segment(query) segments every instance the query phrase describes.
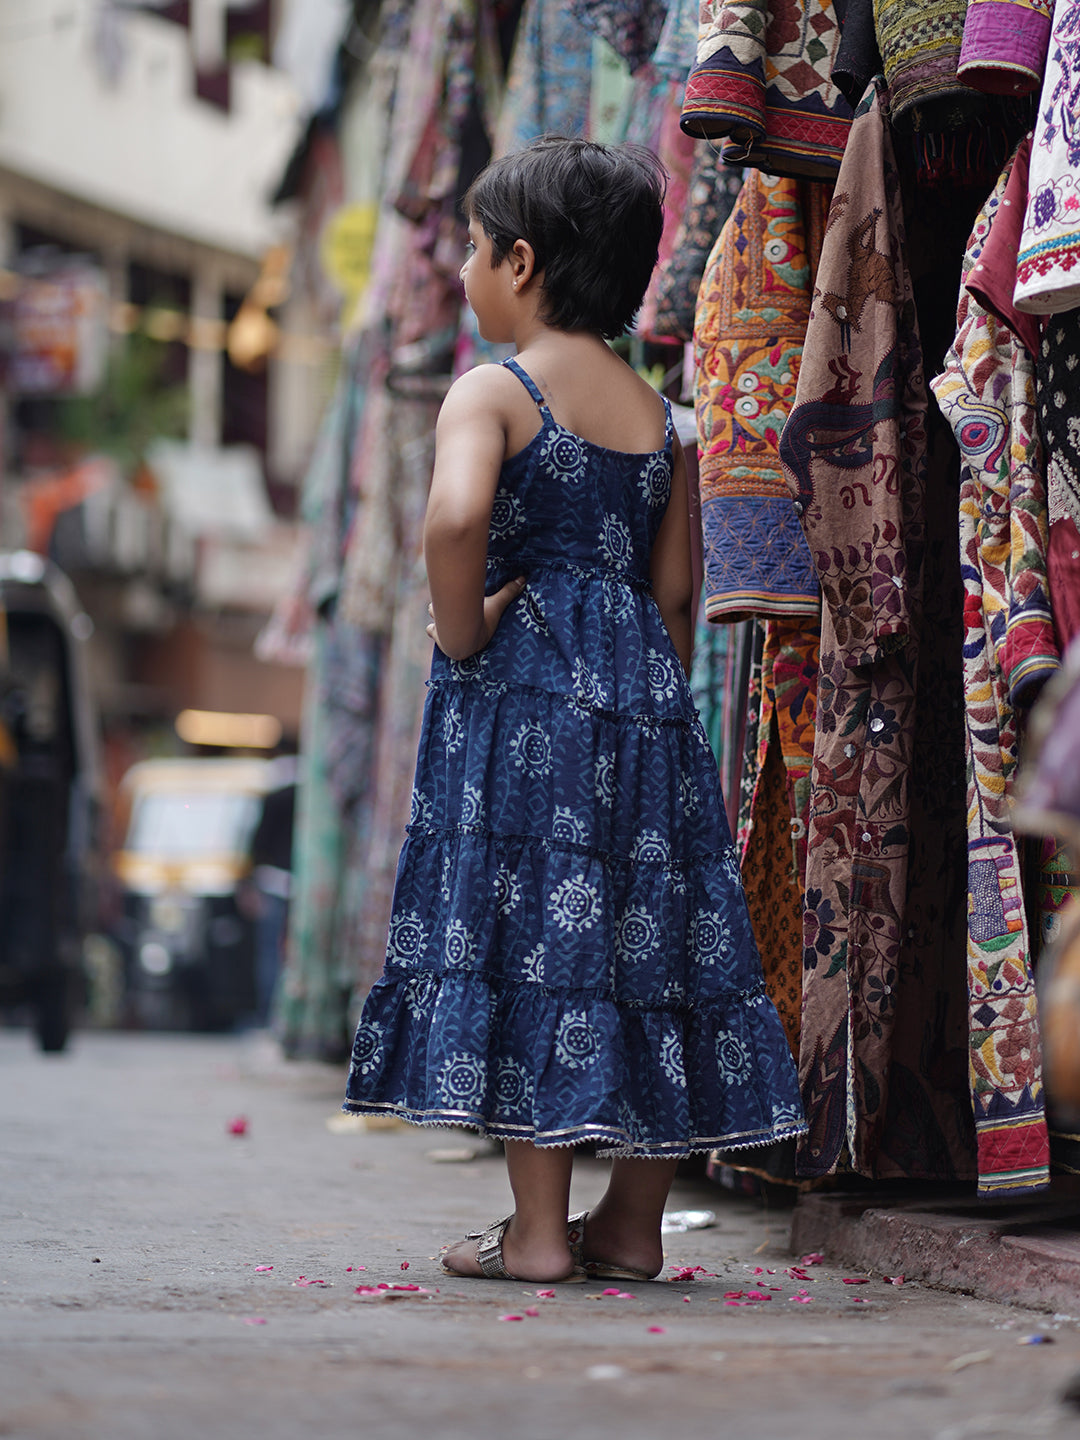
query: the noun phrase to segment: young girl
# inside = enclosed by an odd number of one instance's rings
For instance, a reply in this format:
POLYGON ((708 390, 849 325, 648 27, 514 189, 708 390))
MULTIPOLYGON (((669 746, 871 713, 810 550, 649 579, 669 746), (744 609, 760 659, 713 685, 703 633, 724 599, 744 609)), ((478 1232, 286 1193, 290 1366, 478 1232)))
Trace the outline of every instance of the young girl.
POLYGON ((399 864, 384 974, 366 1001, 355 1039, 345 1109, 392 1114, 419 1124, 463 1124, 504 1140, 515 1214, 449 1248, 443 1263, 453 1274, 551 1282, 583 1275, 648 1279, 662 1268, 660 1220, 679 1156, 703 1150, 763 1144, 804 1131, 795 1070, 777 1014, 766 996, 712 755, 689 691, 692 586, 685 468, 667 404, 606 344, 632 322, 655 264, 662 226, 663 168, 647 150, 548 137, 487 167, 465 197, 471 247, 461 277, 484 339, 515 344, 517 359, 470 370, 451 387, 440 413, 425 540, 436 648, 421 737, 411 821, 399 864), (587 1215, 567 1218, 573 1146, 588 1140, 613 1159, 607 1193, 587 1215))

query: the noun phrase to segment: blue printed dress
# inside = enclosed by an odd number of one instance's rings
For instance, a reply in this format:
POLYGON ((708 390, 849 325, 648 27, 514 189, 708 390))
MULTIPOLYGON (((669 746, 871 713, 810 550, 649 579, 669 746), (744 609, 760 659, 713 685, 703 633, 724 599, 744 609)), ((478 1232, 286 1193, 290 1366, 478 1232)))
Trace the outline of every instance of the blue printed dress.
POLYGON ((713 758, 682 669, 649 588, 650 551, 670 496, 673 434, 669 410, 665 447, 649 454, 622 453, 593 445, 558 425, 526 371, 507 360, 540 409, 541 431, 504 464, 492 510, 487 571, 489 594, 520 573, 529 577, 486 649, 460 663, 435 652, 420 742, 411 819, 399 862, 384 974, 367 998, 355 1037, 345 1110, 396 1115, 415 1123, 469 1125, 491 1136, 551 1146, 594 1140, 601 1155, 676 1156, 710 1148, 758 1145, 804 1132, 796 1073, 781 1024, 764 988, 713 758))

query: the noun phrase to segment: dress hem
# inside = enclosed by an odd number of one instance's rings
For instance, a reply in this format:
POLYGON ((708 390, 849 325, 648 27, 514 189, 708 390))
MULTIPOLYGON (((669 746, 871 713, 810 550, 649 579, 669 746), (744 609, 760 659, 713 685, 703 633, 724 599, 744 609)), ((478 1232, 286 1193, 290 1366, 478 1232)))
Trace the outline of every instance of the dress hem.
POLYGON ((598 1158, 681 1158, 718 1149, 729 1150, 751 1149, 808 1134, 806 1122, 712 1137, 694 1136, 685 1141, 665 1141, 638 1144, 614 1127, 586 1124, 559 1131, 537 1131, 530 1127, 488 1122, 471 1113, 446 1110, 421 1111, 397 1104, 346 1100, 341 1107, 346 1114, 394 1116, 410 1124, 435 1128, 463 1127, 490 1139, 527 1141, 539 1148, 567 1148, 586 1143, 596 1143, 598 1158))

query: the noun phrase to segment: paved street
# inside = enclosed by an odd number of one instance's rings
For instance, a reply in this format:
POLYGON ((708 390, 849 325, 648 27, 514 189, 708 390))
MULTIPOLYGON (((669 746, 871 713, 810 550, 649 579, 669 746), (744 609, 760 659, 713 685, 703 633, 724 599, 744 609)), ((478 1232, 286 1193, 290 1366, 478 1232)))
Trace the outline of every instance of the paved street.
MULTIPOLYGON (((230 1038, 80 1034, 65 1057, 40 1057, 22 1031, 0 1031, 0 1436, 31 1440, 292 1440, 296 1437, 521 1437, 525 1440, 726 1436, 962 1440, 966 1437, 1077 1437, 1080 1413, 1057 1399, 1080 1364, 1080 1296, 1072 1318, 997 1305, 814 1263, 790 1274, 789 1216, 700 1183, 679 1184, 671 1208, 716 1210, 717 1227, 668 1238, 667 1276, 697 1265, 693 1278, 648 1284, 559 1286, 549 1298, 519 1283, 453 1281, 438 1270, 438 1245, 506 1211, 508 1192, 500 1159, 440 1163, 431 1152, 484 1149, 462 1132, 406 1129, 363 1131, 339 1125, 340 1074, 324 1066, 284 1064, 264 1035, 230 1038)), ((578 1164, 575 1199, 583 1206, 599 1193, 603 1166, 589 1159, 578 1164)))

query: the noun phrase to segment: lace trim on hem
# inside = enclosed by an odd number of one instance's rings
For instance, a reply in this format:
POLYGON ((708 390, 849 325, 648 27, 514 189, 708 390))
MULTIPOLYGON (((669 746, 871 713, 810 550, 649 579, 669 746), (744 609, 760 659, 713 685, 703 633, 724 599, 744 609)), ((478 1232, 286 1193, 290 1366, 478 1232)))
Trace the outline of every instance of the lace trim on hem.
POLYGON ((568 1003, 607 1002, 622 1010, 637 1014, 653 1014, 679 1016, 698 1013, 711 1008, 725 1009, 734 1004, 749 1008, 767 999, 766 984, 762 981, 747 989, 730 989, 711 995, 678 1001, 641 1001, 620 998, 611 990, 598 987, 549 986, 541 982, 494 975, 480 969, 450 969, 438 971, 424 967, 413 968, 394 962, 386 962, 382 979, 403 983, 420 978, 429 978, 436 982, 478 979, 493 990, 530 990, 546 999, 564 1000, 568 1003))
MULTIPOLYGON (((723 865, 724 857, 733 853, 736 847, 733 842, 724 847, 681 859, 655 860, 602 849, 576 841, 558 840, 526 833, 496 832, 483 825, 462 823, 440 827, 418 822, 405 827, 406 835, 413 840, 431 839, 440 840, 459 835, 470 835, 494 840, 497 848, 525 843, 542 849, 549 853, 572 855, 594 859, 605 865, 626 864, 648 869, 685 873, 711 865, 723 865)), ((733 891, 736 882, 732 877, 733 891)))
POLYGON ((485 1138, 529 1141, 539 1148, 566 1148, 594 1141, 598 1146, 597 1153, 600 1158, 677 1158, 718 1149, 731 1150, 755 1148, 808 1134, 806 1121, 713 1137, 694 1136, 677 1141, 635 1142, 622 1130, 616 1127, 585 1123, 565 1130, 539 1131, 532 1127, 490 1122, 472 1112, 443 1109, 424 1111, 392 1102, 347 1101, 341 1107, 344 1112, 352 1114, 392 1115, 411 1124, 430 1127, 458 1127, 473 1130, 485 1138))

